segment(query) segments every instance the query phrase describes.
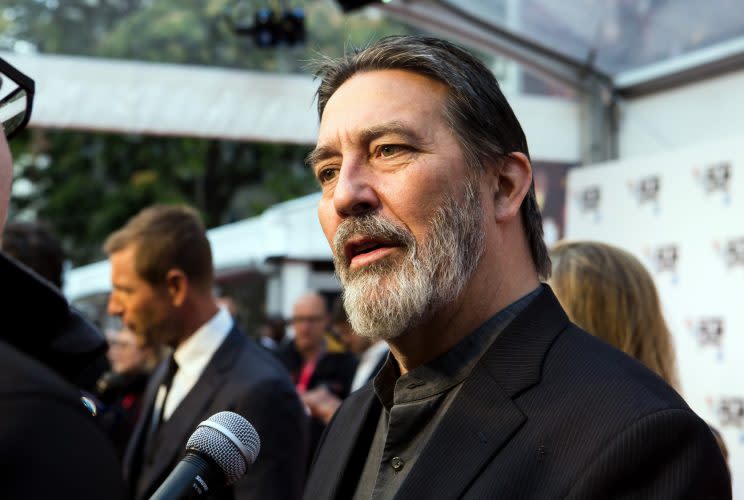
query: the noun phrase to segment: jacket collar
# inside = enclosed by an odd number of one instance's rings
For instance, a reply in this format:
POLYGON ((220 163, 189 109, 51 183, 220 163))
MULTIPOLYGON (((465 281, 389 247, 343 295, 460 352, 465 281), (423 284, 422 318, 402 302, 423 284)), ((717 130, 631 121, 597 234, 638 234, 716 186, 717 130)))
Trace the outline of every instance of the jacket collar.
POLYGON ((144 463, 152 462, 148 469, 143 468, 139 483, 139 492, 145 492, 156 486, 155 482, 160 479, 185 451, 186 441, 201 420, 205 420, 208 416, 205 412, 219 390, 228 372, 242 351, 242 346, 248 339, 234 326, 206 367, 196 384, 181 402, 168 420, 152 439, 157 439, 157 443, 145 443, 150 427, 155 398, 158 389, 166 373, 167 360, 161 363, 155 371, 145 394, 145 404, 130 441, 125 457, 125 474, 130 482, 137 480, 136 462, 139 454, 144 463))
MULTIPOLYGON (((539 383, 544 359, 555 338, 570 323, 550 288, 543 284, 544 290, 510 323, 494 342, 466 380, 399 491, 395 498, 458 498, 486 463, 519 431, 526 418, 513 400, 515 396, 539 383)), ((346 466, 354 447, 362 432, 362 427, 373 410, 379 411, 380 403, 368 384, 343 405, 326 438, 331 444, 320 450, 305 498, 337 498, 346 466)))

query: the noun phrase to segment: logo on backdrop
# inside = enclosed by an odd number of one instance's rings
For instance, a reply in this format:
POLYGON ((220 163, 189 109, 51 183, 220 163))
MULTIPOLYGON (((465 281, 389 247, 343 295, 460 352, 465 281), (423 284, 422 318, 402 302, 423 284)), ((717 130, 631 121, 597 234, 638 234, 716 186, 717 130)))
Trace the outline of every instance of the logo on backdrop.
POLYGON ((701 185, 706 194, 720 193, 724 194, 724 203, 728 204, 730 200, 729 190, 732 176, 732 167, 730 163, 726 161, 713 164, 700 169, 696 168, 693 171, 693 175, 701 185))
POLYGON ((677 245, 671 244, 669 245, 659 246, 652 250, 652 254, 651 255, 654 266, 657 273, 661 273, 665 272, 676 273, 679 256, 679 250, 677 245))
POLYGON ((677 274, 679 258, 679 246, 676 244, 668 244, 650 248, 646 247, 643 252, 648 260, 650 268, 658 275, 666 274, 670 275, 672 284, 676 286, 678 279, 677 274))
POLYGON ((721 397, 717 402, 715 408, 719 421, 721 427, 734 427, 740 429, 744 429, 744 397, 721 397))
POLYGON ((595 222, 599 222, 600 218, 601 188, 597 185, 593 185, 585 188, 574 195, 581 212, 588 215, 593 215, 595 222))
POLYGON ((601 198, 601 190, 599 186, 591 186, 586 188, 579 193, 579 199, 581 210, 584 212, 595 212, 599 209, 601 198))
POLYGON ((722 243, 719 241, 714 241, 713 246, 715 251, 724 262, 727 268, 744 267, 744 237, 736 237, 722 243))
POLYGON ((629 181, 628 186, 632 194, 636 199, 639 205, 652 205, 655 213, 659 213, 660 209, 659 200, 659 196, 661 185, 661 178, 657 175, 651 175, 643 178, 637 181, 629 181))
POLYGON ((725 319, 721 316, 707 316, 694 319, 687 319, 686 324, 689 331, 700 349, 712 348, 714 351, 719 362, 723 360, 723 342, 726 331, 725 319))
POLYGON ((724 254, 727 266, 730 268, 736 266, 744 266, 744 237, 727 241, 724 250, 724 254))

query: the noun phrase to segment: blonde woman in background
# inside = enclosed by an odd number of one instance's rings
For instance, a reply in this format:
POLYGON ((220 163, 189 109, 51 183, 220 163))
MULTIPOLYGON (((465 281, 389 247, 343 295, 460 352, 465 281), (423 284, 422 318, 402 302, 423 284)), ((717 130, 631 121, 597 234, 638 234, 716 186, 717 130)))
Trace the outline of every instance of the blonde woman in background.
MULTIPOLYGON (((660 376, 678 391, 680 390, 673 340, 663 315, 657 290, 650 274, 640 261, 627 251, 603 243, 584 241, 563 241, 557 243, 550 252, 553 266, 550 284, 569 317, 577 325, 637 359, 660 376)), ((726 459, 728 452, 719 433, 711 428, 726 459)))

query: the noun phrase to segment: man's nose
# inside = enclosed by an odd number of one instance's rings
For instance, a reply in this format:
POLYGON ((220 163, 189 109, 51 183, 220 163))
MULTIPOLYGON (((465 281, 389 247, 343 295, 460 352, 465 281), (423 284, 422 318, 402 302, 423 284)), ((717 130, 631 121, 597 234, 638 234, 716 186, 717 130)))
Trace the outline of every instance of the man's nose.
POLYGON ((375 177, 364 161, 350 161, 342 165, 334 192, 333 204, 336 211, 340 216, 358 216, 375 211, 379 208, 380 202, 375 186, 375 177))
POLYGON ((122 308, 118 301, 114 300, 113 296, 109 298, 107 306, 107 313, 112 316, 120 316, 122 313, 122 308))

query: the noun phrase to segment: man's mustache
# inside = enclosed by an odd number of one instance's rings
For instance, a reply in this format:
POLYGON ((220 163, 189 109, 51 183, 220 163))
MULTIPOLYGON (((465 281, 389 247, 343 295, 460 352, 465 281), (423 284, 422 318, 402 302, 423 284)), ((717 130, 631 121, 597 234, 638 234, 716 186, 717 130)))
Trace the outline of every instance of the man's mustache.
POLYGON ((415 247, 415 239, 411 232, 406 228, 396 224, 380 214, 368 214, 361 216, 356 216, 345 219, 338 227, 333 241, 334 255, 334 261, 348 268, 349 260, 344 247, 352 237, 362 237, 386 242, 392 245, 408 248, 415 247))

